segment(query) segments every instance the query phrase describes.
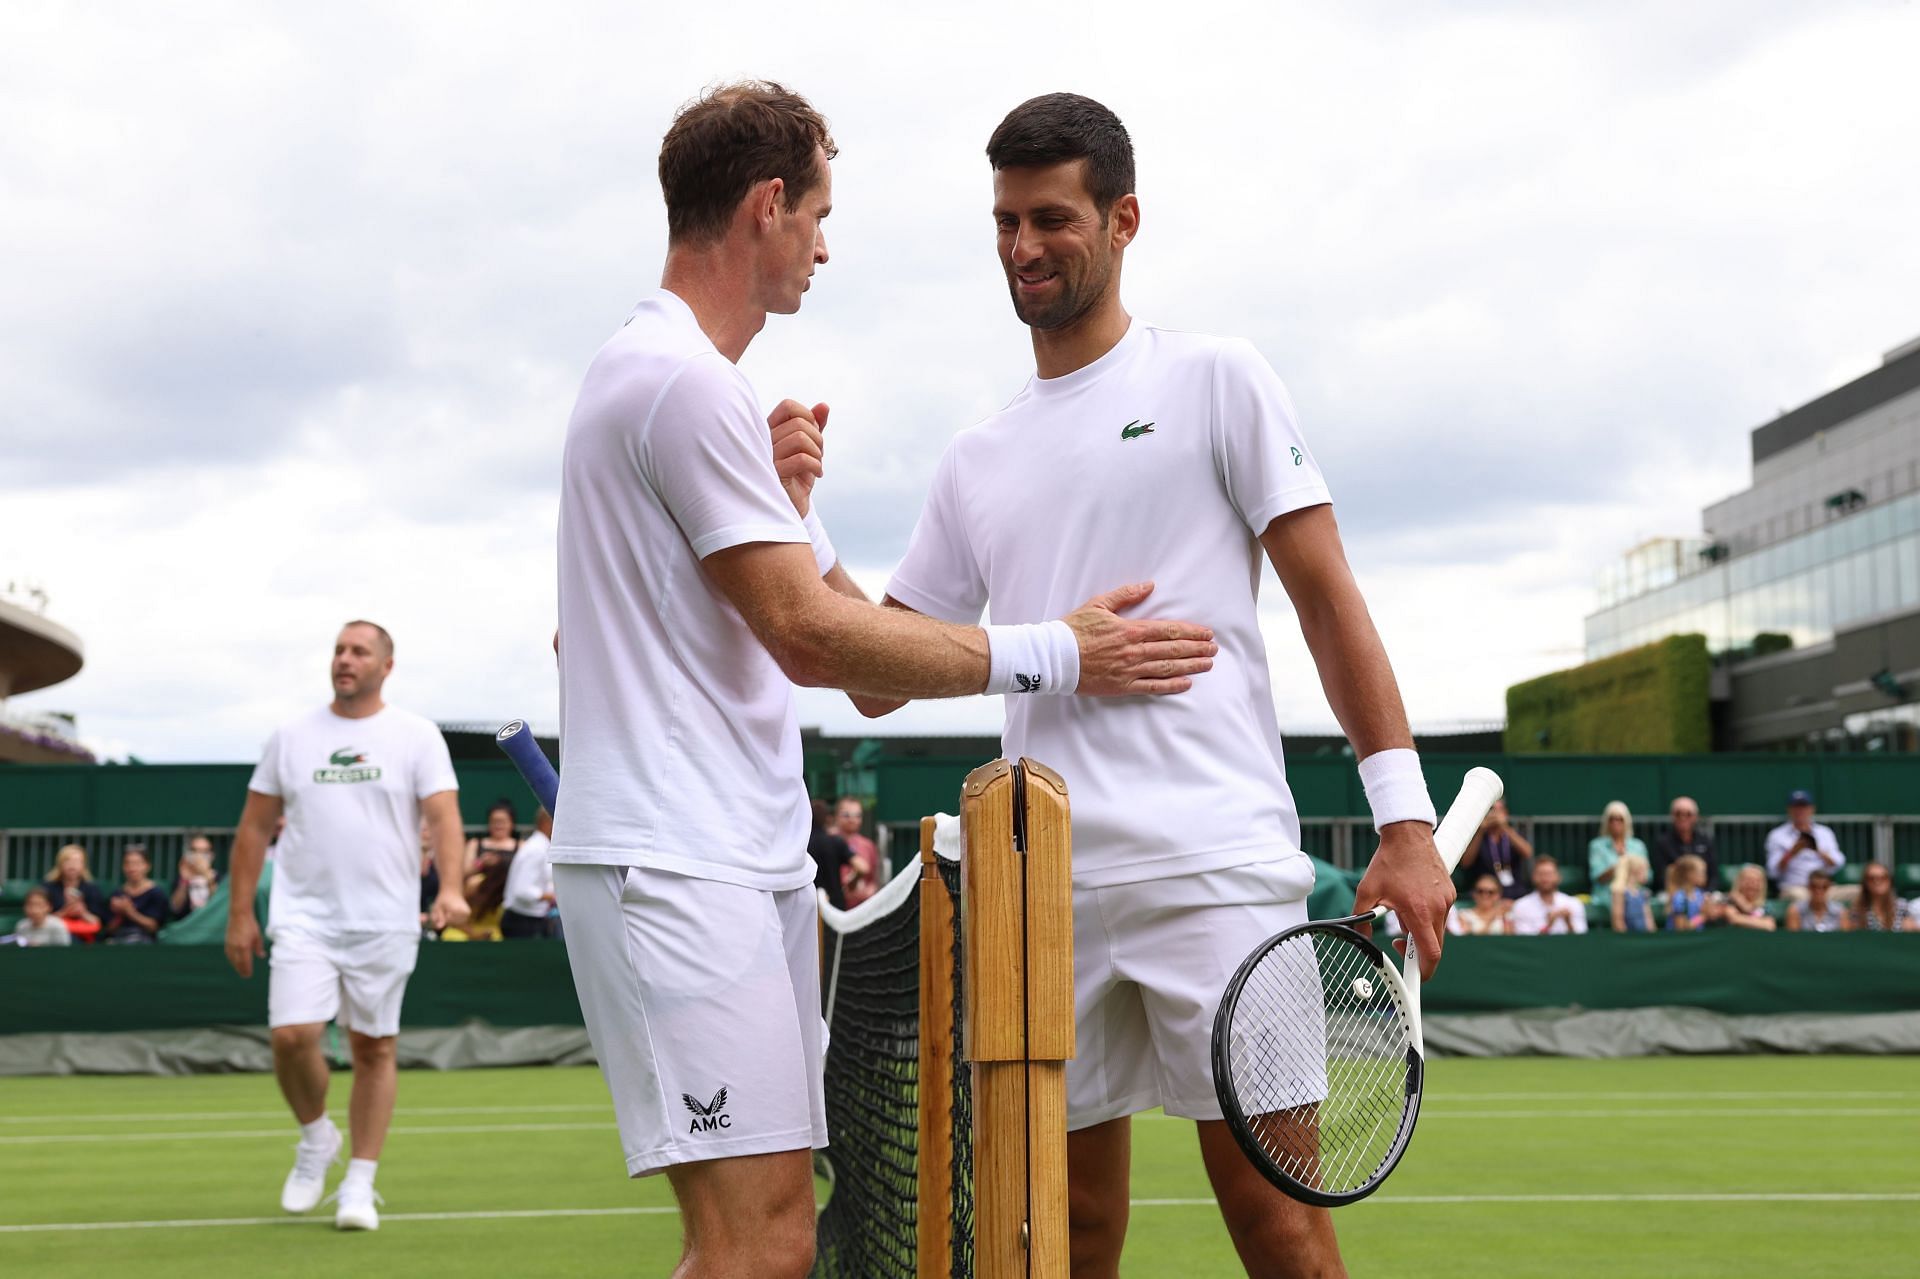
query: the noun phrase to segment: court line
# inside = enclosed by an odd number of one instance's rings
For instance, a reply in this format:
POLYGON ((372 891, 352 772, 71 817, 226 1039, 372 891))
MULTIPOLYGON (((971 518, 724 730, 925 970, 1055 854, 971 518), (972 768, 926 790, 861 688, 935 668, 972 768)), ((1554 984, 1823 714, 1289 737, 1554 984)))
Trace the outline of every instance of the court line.
MULTIPOLYGON (((0 1116, 0 1124, 39 1124, 43 1123, 167 1121, 195 1122, 212 1120, 289 1118, 287 1109, 274 1110, 228 1111, 169 1111, 163 1114, 154 1111, 114 1114, 0 1116)), ((610 1113, 610 1104, 595 1104, 442 1107, 400 1107, 395 1111, 396 1117, 574 1113, 610 1113)))
MULTIPOLYGON (((1458 1099, 1449 1098, 1442 1102, 1424 1101, 1421 1110, 1422 1119, 1528 1120, 1562 1118, 1600 1118, 1626 1121, 1698 1118, 1702 1112, 1697 1109, 1578 1109, 1479 1110, 1442 1108, 1458 1099)), ((1895 1117, 1920 1115, 1920 1107, 1767 1107, 1754 1110, 1753 1114, 1768 1117, 1895 1117)), ((1134 1115, 1137 1120, 1181 1120, 1164 1113, 1134 1115)))
MULTIPOLYGON (((226 1131, 217 1130, 84 1134, 37 1134, 21 1136, 0 1136, 0 1147, 11 1146, 96 1143, 134 1141, 174 1141, 239 1140, 296 1137, 298 1130, 284 1126, 271 1129, 226 1131)), ((578 1123, 399 1126, 388 1129, 393 1135, 490 1134, 546 1132, 611 1132, 615 1130, 614 1121, 610 1118, 602 1123, 578 1123)))
MULTIPOLYGON (((1374 1195, 1365 1203, 1428 1206, 1495 1204, 1656 1203, 1819 1203, 1920 1202, 1920 1191, 1906 1192, 1821 1192, 1557 1194, 1374 1195)), ((316 1228, 327 1224, 324 1216, 302 1217, 283 1215, 266 1217, 37 1223, 0 1225, 0 1234, 49 1233, 78 1231, 308 1225, 316 1228)), ((382 1214, 382 1224, 398 1223, 646 1216, 678 1213, 674 1206, 631 1206, 608 1208, 575 1208, 382 1214)), ((1131 1207, 1215 1207, 1212 1198, 1144 1198, 1130 1200, 1131 1207)))

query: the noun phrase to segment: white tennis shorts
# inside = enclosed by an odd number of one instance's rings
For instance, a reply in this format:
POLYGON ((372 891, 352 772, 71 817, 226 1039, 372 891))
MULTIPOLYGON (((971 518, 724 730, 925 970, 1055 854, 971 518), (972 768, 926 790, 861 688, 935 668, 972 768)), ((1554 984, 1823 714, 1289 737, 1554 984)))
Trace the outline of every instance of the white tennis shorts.
POLYGON ((553 878, 573 977, 591 1042, 611 1092, 629 1176, 640 1177, 693 1161, 824 1147, 827 1138, 823 1091, 817 908, 813 887, 771 892, 643 868, 557 863, 553 878))
POLYGON ((1100 888, 1074 888, 1076 1057, 1067 1063, 1068 1126, 1071 1131, 1158 1107, 1175 1117, 1221 1119, 1210 1063, 1213 1020, 1228 981, 1256 946, 1279 931, 1307 921, 1306 900, 1313 886, 1312 862, 1297 853, 1281 860, 1100 888))
POLYGON ((405 986, 417 962, 419 939, 417 932, 345 933, 328 936, 285 928, 274 931, 269 956, 269 1027, 328 1023, 337 1019, 342 1028, 373 1037, 389 1037, 398 1034, 405 986))

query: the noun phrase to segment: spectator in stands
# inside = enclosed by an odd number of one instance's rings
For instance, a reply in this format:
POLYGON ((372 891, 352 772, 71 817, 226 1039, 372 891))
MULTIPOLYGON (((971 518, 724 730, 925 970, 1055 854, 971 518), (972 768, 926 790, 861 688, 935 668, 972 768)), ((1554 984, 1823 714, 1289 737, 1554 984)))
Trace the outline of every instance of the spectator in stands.
POLYGON ((517 835, 517 816, 511 802, 505 798, 499 798, 489 807, 486 820, 487 828, 484 835, 468 841, 466 851, 466 868, 470 876, 484 861, 488 866, 497 863, 503 866, 511 859, 521 845, 517 835))
POLYGON ((1908 912, 1907 903, 1896 896, 1893 889, 1892 872, 1887 866, 1874 862, 1864 866, 1859 893, 1854 902, 1851 914, 1852 930, 1892 932, 1905 930, 1908 912))
POLYGON ((833 813, 823 801, 815 800, 812 804, 812 820, 808 851, 816 867, 815 885, 826 893, 829 903, 839 909, 846 910, 845 873, 853 855, 845 840, 829 830, 833 813))
POLYGON ((1846 911, 1835 901, 1832 893, 1833 879, 1830 873, 1824 870, 1815 870, 1807 880, 1808 896, 1805 901, 1794 901, 1789 904, 1785 921, 1787 930, 1823 933, 1846 931, 1853 927, 1846 911))
MULTIPOLYGON (((1788 798, 1788 820, 1772 830, 1765 839, 1766 873, 1779 885, 1781 896, 1793 900, 1805 900, 1808 895, 1807 880, 1814 870, 1836 871, 1845 859, 1832 829, 1813 820, 1815 810, 1813 796, 1807 790, 1794 790, 1788 798)), ((1849 894, 1835 890, 1844 899, 1849 894)))
POLYGON ((125 846, 122 859, 123 882, 108 901, 108 914, 102 919, 101 940, 116 944, 151 944, 169 917, 168 893, 150 878, 151 860, 144 845, 136 843, 125 846))
POLYGON ((1527 894, 1534 851, 1532 845, 1510 825, 1508 809, 1504 799, 1496 800, 1463 854, 1461 865, 1463 869, 1493 875, 1505 901, 1515 900, 1527 894))
POLYGON ((864 806, 858 798, 846 795, 838 801, 835 810, 835 833, 848 845, 851 859, 843 872, 843 888, 848 907, 856 906, 873 895, 879 887, 877 846, 863 833, 864 806))
POLYGON ((1611 925, 1614 932, 1653 932, 1650 894, 1647 889, 1651 872, 1646 859, 1630 852, 1615 863, 1609 886, 1611 925))
POLYGON ((1684 854, 1668 867, 1666 878, 1668 898, 1667 928, 1671 931, 1701 931, 1718 914, 1718 906, 1708 892, 1708 863, 1697 854, 1684 854))
POLYGON ((16 924, 13 931, 15 937, 22 938, 21 944, 28 946, 67 946, 71 944, 71 934, 63 921, 53 915, 50 895, 45 887, 35 886, 26 893, 23 906, 25 914, 16 924))
POLYGON ((1723 898, 1719 921, 1729 926, 1760 931, 1776 931, 1776 921, 1766 912, 1767 878, 1761 867, 1748 863, 1740 868, 1733 889, 1723 898))
POLYGON ((1585 907, 1579 900, 1559 892, 1560 876, 1557 860, 1541 854, 1533 859, 1532 876, 1534 891, 1514 902, 1511 911, 1511 930, 1515 935, 1584 934, 1587 930, 1585 907))
POLYGON ((169 903, 171 917, 176 920, 184 918, 204 906, 211 897, 219 879, 213 865, 213 844, 204 834, 194 834, 189 838, 179 866, 169 903))
POLYGON ((1654 882, 1667 882, 1669 869, 1684 856, 1693 856, 1701 859, 1705 867, 1705 883, 1713 883, 1717 874, 1717 861, 1713 838, 1699 828, 1699 807, 1691 797, 1681 796, 1672 800, 1669 813, 1670 827, 1655 838, 1653 846, 1651 868, 1654 882))
POLYGON ((1451 935, 1508 935, 1511 931, 1508 900, 1503 895, 1501 883, 1492 873, 1484 873, 1475 880, 1471 892, 1471 903, 1456 902, 1449 912, 1447 927, 1451 935))
POLYGON ((464 878, 463 891, 471 913, 465 925, 445 928, 440 937, 446 941, 501 941, 505 908, 506 888, 513 856, 503 857, 498 849, 482 849, 464 878))
POLYGON ((501 919, 501 934, 507 940, 549 938, 553 936, 553 916, 556 902, 550 858, 551 814, 542 806, 536 812, 534 830, 521 845, 509 864, 506 884, 505 911, 501 919))
POLYGON ((89 942, 97 935, 108 912, 105 895, 93 881, 88 869, 86 850, 77 844, 70 844, 58 850, 54 867, 45 878, 54 914, 62 920, 73 937, 89 942))
POLYGON ((1603 811, 1598 835, 1590 842, 1588 855, 1592 899, 1596 905, 1605 906, 1609 904, 1614 867, 1619 860, 1630 855, 1637 856, 1644 862, 1649 861, 1647 850, 1643 842, 1633 835, 1631 813, 1623 802, 1617 800, 1608 803, 1603 811))

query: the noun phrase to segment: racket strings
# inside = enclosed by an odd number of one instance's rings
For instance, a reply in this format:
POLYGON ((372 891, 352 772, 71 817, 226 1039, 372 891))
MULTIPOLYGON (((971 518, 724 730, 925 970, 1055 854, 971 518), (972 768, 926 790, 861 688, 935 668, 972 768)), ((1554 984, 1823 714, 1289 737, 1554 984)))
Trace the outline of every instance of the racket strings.
POLYGON ((1282 1172, 1310 1189, 1338 1195, 1366 1187, 1390 1164, 1407 1109, 1410 1023, 1393 987, 1357 940, 1334 930, 1307 929, 1274 946, 1248 975, 1232 1015, 1229 1065, 1234 1091, 1254 1140, 1282 1172))

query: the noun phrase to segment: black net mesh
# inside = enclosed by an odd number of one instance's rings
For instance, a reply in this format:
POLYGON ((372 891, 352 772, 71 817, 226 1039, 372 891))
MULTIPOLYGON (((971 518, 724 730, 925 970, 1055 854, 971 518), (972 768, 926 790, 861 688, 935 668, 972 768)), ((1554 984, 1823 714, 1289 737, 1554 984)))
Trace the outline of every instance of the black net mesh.
MULTIPOLYGON (((825 1074, 825 1099, 831 1146, 819 1158, 832 1185, 818 1223, 815 1276, 822 1279, 914 1279, 916 1272, 919 1067, 919 893, 916 889, 891 911, 848 933, 826 932, 826 969, 834 983, 825 1074)), ((956 977, 954 1006, 931 1013, 955 1019, 954 1147, 955 1151, 954 1276, 971 1279, 972 1230, 970 1089, 964 1060, 958 1054, 961 1006, 957 972, 962 937, 956 908, 953 947, 956 977)), ((945 883, 958 906, 958 867, 941 862, 945 883)))

